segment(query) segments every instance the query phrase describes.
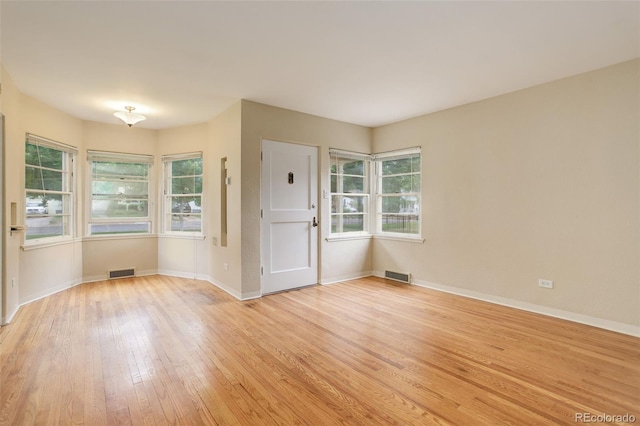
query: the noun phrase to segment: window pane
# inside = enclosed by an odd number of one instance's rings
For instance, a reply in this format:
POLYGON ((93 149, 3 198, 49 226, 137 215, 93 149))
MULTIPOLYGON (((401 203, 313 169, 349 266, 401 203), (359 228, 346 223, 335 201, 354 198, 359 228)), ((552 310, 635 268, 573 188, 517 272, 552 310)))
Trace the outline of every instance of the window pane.
POLYGON ((332 215, 332 226, 331 231, 332 233, 351 232, 361 232, 366 230, 365 224, 364 215, 332 215))
POLYGON ((202 193, 202 176, 196 177, 172 178, 172 194, 185 194, 202 193))
POLYGON ((26 220, 27 229, 26 234, 26 239, 29 240, 40 238, 52 237, 66 235, 69 233, 69 223, 70 217, 61 215, 45 215, 38 217, 27 217, 26 220))
POLYGON ((58 171, 35 168, 30 166, 26 166, 25 171, 25 188, 29 189, 58 191, 62 190, 63 173, 58 171))
POLYGON ((139 182, 120 180, 116 181, 94 181, 92 186, 94 194, 109 195, 134 196, 146 196, 148 191, 148 185, 147 181, 139 182))
POLYGON ((420 174, 412 174, 410 175, 405 175, 385 177, 382 178, 382 193, 388 194, 399 193, 420 192, 420 174))
POLYGON ((108 196, 98 197, 94 196, 92 200, 92 218, 133 218, 148 217, 148 201, 145 199, 121 198, 106 197, 108 196))
POLYGON ((25 152, 25 164, 60 170, 63 168, 63 160, 64 152, 52 148, 35 145, 36 144, 26 143, 25 152))
POLYGON ((167 217, 166 223, 170 223, 170 231, 191 232, 201 232, 201 222, 202 222, 200 214, 183 213, 181 214, 172 214, 167 217))
POLYGON ((364 177, 358 177, 342 176, 343 182, 343 186, 342 193, 363 193, 365 188, 364 187, 364 177))
POLYGON ((332 195, 332 201, 331 212, 334 213, 363 213, 367 211, 368 195, 357 196, 357 195, 352 196, 332 195))
POLYGON ((364 166, 364 161, 354 161, 350 162, 342 164, 342 174, 353 175, 364 176, 365 169, 364 166))
POLYGON ((345 215, 342 217, 343 221, 343 227, 342 232, 359 232, 365 230, 364 223, 364 215, 345 215))
POLYGON ((394 213, 417 214, 419 209, 419 197, 415 196, 382 196, 382 213, 394 213))
POLYGON ((133 223, 120 223, 98 224, 90 224, 90 233, 93 235, 103 234, 144 233, 148 233, 150 230, 150 222, 135 222, 133 223))
POLYGON ((66 215, 71 213, 71 194, 48 194, 45 201, 47 209, 47 214, 64 214, 66 215))
POLYGON ((26 213, 27 217, 31 215, 41 215, 48 214, 47 197, 42 194, 33 194, 27 193, 25 207, 26 205, 26 213))
POLYGON ((201 196, 172 196, 171 199, 171 209, 172 213, 200 213, 201 207, 201 196))
POLYGON ((146 198, 148 191, 148 182, 117 180, 94 180, 92 183, 92 193, 95 195, 116 195, 124 197, 146 198))
POLYGON ((337 181, 338 177, 335 175, 331 175, 331 192, 334 193, 338 192, 337 187, 337 181))
POLYGON ((172 173, 172 177, 202 175, 202 161, 201 157, 196 159, 192 159, 178 160, 171 162, 172 173))
POLYGON ((382 214, 381 222, 382 231, 387 232, 418 234, 419 232, 419 215, 406 215, 382 214))
POLYGON ((148 164, 129 163, 109 162, 92 162, 92 174, 94 178, 125 177, 132 180, 145 180, 148 175, 149 168, 148 164))
POLYGON ((397 159, 385 160, 381 160, 382 166, 382 174, 387 175, 407 173, 416 172, 420 172, 420 156, 413 156, 411 157, 397 159))

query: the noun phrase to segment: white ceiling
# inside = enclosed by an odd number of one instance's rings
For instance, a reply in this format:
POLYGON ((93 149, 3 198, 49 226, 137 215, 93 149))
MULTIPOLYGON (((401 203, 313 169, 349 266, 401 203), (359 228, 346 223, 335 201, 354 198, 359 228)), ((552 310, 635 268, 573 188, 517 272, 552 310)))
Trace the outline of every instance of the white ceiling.
POLYGON ((490 97, 634 58, 640 56, 640 5, 639 1, 457 2, 339 2, 85 1, 71 2, 0 1, 1 62, 22 92, 81 119, 119 124, 112 113, 130 104, 149 117, 139 127, 164 128, 208 121, 240 98, 367 126, 376 126, 490 97))

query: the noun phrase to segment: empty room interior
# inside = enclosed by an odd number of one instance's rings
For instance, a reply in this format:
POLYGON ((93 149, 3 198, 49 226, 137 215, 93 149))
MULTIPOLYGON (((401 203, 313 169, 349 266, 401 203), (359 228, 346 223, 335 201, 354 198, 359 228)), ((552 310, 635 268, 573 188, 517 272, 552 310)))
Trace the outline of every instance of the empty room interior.
POLYGON ((1 1, 0 6, 0 173, 2 239, 0 277, 0 425, 107 424, 382 424, 519 424, 632 423, 640 420, 640 2, 234 2, 1 1))

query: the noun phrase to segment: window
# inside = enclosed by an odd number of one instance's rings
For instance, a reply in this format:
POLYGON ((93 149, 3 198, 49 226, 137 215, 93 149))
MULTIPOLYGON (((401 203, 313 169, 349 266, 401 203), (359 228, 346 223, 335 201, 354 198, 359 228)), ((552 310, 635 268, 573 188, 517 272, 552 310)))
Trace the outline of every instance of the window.
POLYGON ((420 235, 421 176, 421 156, 419 148, 373 155, 376 166, 376 217, 377 232, 387 234, 420 235))
POLYGON ((35 243, 42 239, 72 237, 74 226, 74 161, 76 149, 66 145, 33 135, 27 133, 25 144, 25 165, 26 223, 27 227, 26 236, 27 242, 35 243))
POLYGON ((371 220, 368 213, 371 208, 375 213, 375 230, 372 234, 411 238, 419 237, 420 233, 421 177, 421 152, 419 147, 403 150, 370 155, 330 149, 331 209, 331 233, 338 237, 357 234, 368 235, 368 225, 371 220), (374 166, 374 178, 369 178, 370 166, 374 166), (374 192, 375 199, 369 199, 374 192))
POLYGON ((203 168, 202 153, 187 154, 167 156, 163 157, 164 171, 164 232, 202 233, 202 210, 203 168))
POLYGON ((331 168, 331 234, 350 233, 364 233, 368 231, 370 197, 369 192, 369 155, 353 153, 335 150, 330 150, 331 168))
POLYGON ((88 234, 93 235, 114 234, 151 233, 151 217, 149 211, 149 187, 150 171, 153 161, 153 156, 88 151, 89 168, 91 175, 91 181, 90 212, 88 220, 88 234))

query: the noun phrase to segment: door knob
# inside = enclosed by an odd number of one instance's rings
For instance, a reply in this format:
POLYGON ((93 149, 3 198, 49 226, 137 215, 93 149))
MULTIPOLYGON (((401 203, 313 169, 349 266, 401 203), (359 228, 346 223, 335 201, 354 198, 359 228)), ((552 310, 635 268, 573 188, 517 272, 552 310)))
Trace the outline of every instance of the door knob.
POLYGON ((318 222, 316 221, 316 217, 313 217, 312 227, 313 225, 313 227, 317 227, 318 226, 318 222))

